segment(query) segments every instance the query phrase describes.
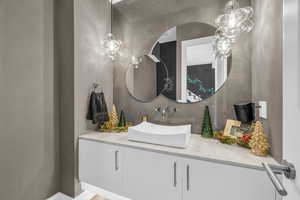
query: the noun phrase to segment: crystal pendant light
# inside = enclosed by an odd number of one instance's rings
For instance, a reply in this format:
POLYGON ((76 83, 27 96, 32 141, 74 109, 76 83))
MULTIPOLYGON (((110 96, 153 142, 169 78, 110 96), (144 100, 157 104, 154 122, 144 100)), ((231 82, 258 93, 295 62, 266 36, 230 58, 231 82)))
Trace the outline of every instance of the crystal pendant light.
POLYGON ((214 45, 214 51, 216 52, 216 56, 218 57, 222 57, 226 58, 230 56, 232 52, 232 44, 231 40, 227 37, 220 33, 217 33, 216 38, 214 45))
POLYGON ((253 9, 250 7, 240 8, 237 0, 231 0, 226 4, 225 9, 225 14, 221 15, 217 18, 215 22, 218 27, 219 30, 234 43, 236 40, 236 38, 244 32, 249 32, 253 29, 254 25, 253 20, 252 22, 253 13, 253 9))
POLYGON ((112 32, 112 28, 113 12, 113 0, 110 0, 110 9, 111 17, 110 28, 110 32, 106 35, 105 39, 101 41, 101 44, 103 48, 104 54, 110 58, 112 60, 114 60, 120 53, 120 52, 122 45, 122 41, 117 39, 116 38, 112 32))
POLYGON ((242 33, 246 32, 250 32, 254 27, 254 23, 252 19, 254 11, 251 7, 240 8, 237 0, 230 0, 225 7, 224 14, 219 16, 215 21, 217 27, 215 44, 214 45, 217 56, 226 57, 230 56, 232 51, 232 46, 236 41, 237 37, 239 37, 242 33))
POLYGON ((114 35, 112 33, 108 33, 105 39, 101 42, 104 52, 104 54, 110 58, 112 60, 114 60, 116 56, 118 56, 120 54, 120 50, 122 45, 122 41, 116 39, 114 35))

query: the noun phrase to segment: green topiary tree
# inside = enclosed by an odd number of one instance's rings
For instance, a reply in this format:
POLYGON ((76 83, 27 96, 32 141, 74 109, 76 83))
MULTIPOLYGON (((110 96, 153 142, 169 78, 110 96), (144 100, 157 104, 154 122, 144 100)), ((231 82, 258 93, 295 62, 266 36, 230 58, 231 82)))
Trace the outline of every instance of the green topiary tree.
POLYGON ((125 127, 127 124, 124 111, 122 109, 120 116, 118 127, 125 127))
POLYGON ((204 137, 209 138, 213 138, 214 135, 212 125, 209 109, 209 108, 207 105, 205 108, 204 116, 202 124, 202 130, 201 135, 204 137))

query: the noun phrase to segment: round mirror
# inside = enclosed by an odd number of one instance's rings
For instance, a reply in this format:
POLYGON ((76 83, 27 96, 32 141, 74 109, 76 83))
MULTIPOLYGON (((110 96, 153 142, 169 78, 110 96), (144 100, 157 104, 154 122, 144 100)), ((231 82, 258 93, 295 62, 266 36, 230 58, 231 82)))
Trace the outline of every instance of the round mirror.
POLYGON ((216 28, 208 24, 196 22, 175 26, 163 33, 153 45, 148 55, 143 58, 143 63, 136 68, 132 67, 128 69, 126 76, 126 82, 128 90, 132 96, 141 101, 148 102, 152 100, 161 94, 170 99, 180 103, 191 103, 203 101, 213 95, 223 86, 229 75, 231 68, 231 57, 227 58, 216 57, 213 45, 215 40, 215 36, 216 28))

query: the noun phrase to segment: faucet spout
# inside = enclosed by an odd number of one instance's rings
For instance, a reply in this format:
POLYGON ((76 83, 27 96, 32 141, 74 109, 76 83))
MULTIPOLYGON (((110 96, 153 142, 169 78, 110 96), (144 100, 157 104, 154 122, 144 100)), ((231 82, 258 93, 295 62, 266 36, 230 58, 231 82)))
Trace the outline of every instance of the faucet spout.
POLYGON ((166 116, 166 109, 163 109, 162 112, 162 119, 165 120, 166 116))
POLYGON ((159 107, 160 108, 155 108, 155 111, 160 113, 162 117, 162 120, 165 120, 167 118, 167 114, 169 110, 169 108, 167 107, 163 108, 159 107))

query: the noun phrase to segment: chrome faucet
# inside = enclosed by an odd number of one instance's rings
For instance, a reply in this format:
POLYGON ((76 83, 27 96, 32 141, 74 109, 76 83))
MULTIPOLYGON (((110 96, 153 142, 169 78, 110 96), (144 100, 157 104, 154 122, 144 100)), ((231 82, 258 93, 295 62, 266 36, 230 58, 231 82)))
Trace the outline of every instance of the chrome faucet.
POLYGON ((157 107, 159 108, 155 108, 155 111, 161 113, 162 119, 163 120, 167 119, 166 118, 167 112, 169 111, 169 107, 164 107, 166 108, 157 107))
POLYGON ((163 120, 165 120, 167 117, 169 112, 170 113, 172 110, 174 113, 177 112, 177 108, 171 109, 168 107, 163 107, 165 108, 159 107, 154 109, 156 110, 154 111, 161 113, 162 119, 163 120))

